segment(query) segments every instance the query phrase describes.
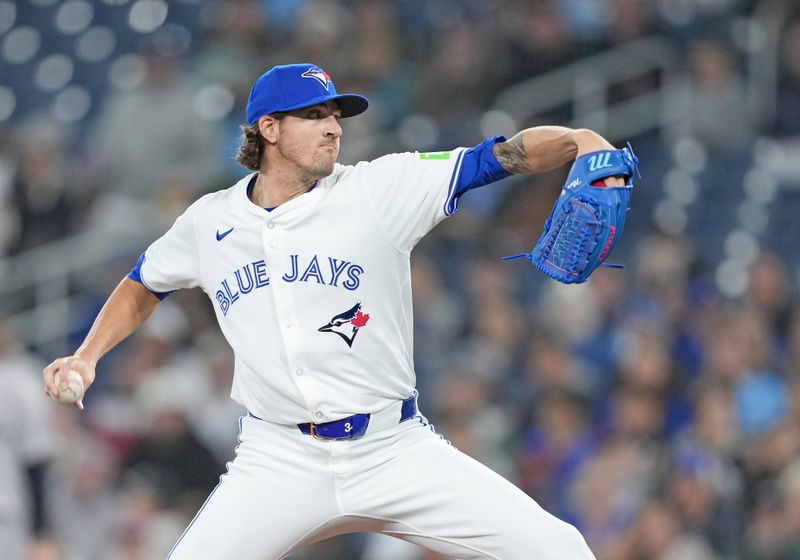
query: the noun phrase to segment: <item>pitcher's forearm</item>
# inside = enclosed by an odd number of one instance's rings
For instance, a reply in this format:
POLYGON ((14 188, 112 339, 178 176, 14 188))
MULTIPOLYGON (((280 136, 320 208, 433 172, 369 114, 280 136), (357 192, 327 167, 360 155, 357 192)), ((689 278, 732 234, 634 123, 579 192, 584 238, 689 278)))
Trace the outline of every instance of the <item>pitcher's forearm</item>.
POLYGON ((95 366, 100 358, 135 331, 150 315, 158 304, 160 300, 142 285, 128 278, 124 278, 111 294, 98 315, 84 341, 74 354, 84 359, 95 366))
POLYGON ((520 174, 549 171, 559 167, 585 153, 606 149, 613 149, 613 146, 600 135, 588 129, 574 129, 557 126, 541 126, 523 130, 507 141, 495 144, 494 153, 502 167, 511 173, 520 174))

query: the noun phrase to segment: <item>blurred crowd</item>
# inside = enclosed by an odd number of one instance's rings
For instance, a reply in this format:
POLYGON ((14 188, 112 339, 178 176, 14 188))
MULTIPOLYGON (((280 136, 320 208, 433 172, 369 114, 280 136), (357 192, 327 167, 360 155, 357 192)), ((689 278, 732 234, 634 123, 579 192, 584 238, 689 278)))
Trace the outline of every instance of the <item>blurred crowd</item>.
MULTIPOLYGON (((564 176, 557 173, 510 181, 466 194, 459 215, 444 222, 421 242, 412 258, 416 364, 422 411, 452 444, 506 476, 552 513, 578 526, 599 560, 800 560, 800 311, 796 265, 781 252, 760 249, 749 264, 745 281, 735 297, 721 289, 700 239, 659 223, 632 202, 631 223, 617 250, 626 270, 598 270, 584 286, 559 286, 520 261, 500 263, 499 256, 524 251, 537 237, 564 176)), ((101 233, 119 220, 167 225, 198 195, 230 185, 246 171, 233 163, 249 87, 255 77, 275 63, 316 62, 333 76, 338 90, 363 92, 373 101, 369 112, 344 124, 341 162, 350 163, 394 151, 472 146, 482 139, 481 116, 502 89, 601 50, 647 35, 661 34, 682 51, 692 90, 685 105, 692 137, 711 161, 727 163, 750 151, 759 136, 792 141, 800 132, 800 11, 793 1, 773 3, 790 14, 783 28, 774 104, 759 106, 748 98, 742 54, 730 35, 762 3, 730 0, 349 0, 221 0, 196 3, 197 19, 184 33, 153 31, 82 121, 61 125, 43 111, 0 122, 0 260, 82 231, 101 233)), ((0 380, 6 394, 0 412, 0 551, 9 560, 150 560, 164 557, 233 458, 241 409, 228 397, 234 361, 202 292, 172 294, 141 330, 103 359, 83 413, 47 401, 40 383, 41 367, 54 356, 37 354, 0 319, 0 380)), ((323 560, 433 560, 439 557, 385 537, 354 535, 330 540, 292 558, 323 560)), ((69 346, 77 346, 111 288, 127 271, 114 266, 84 290, 69 346)), ((638 138, 644 147, 642 190, 661 191, 658 157, 670 158, 670 138, 638 138)), ((620 97, 652 84, 629 84, 620 97)))

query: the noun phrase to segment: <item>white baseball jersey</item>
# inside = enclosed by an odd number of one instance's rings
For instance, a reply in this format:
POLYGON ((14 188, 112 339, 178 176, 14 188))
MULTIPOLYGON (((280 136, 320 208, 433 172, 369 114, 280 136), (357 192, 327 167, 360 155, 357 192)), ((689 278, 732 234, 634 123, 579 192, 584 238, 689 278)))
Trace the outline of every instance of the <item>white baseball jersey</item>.
POLYGON ((232 397, 252 412, 241 419, 236 458, 167 557, 171 560, 278 559, 336 534, 374 530, 414 542, 453 559, 594 559, 577 530, 549 514, 510 482, 455 449, 429 427, 421 414, 402 423, 402 401, 415 392, 409 253, 422 236, 455 209, 459 193, 506 175, 492 154, 493 138, 474 148, 434 154, 400 153, 351 166, 336 165, 332 174, 308 191, 269 212, 249 201, 248 188, 256 175, 246 177, 229 189, 208 195, 193 204, 165 235, 148 248, 131 275, 157 293, 199 285, 211 298, 220 324, 236 355, 232 397), (370 413, 368 430, 362 437, 324 442, 305 434, 296 424, 337 420, 358 413, 370 413))
POLYGON ((167 233, 147 249, 131 276, 156 293, 200 286, 211 299, 221 328, 236 356, 232 398, 260 418, 282 424, 332 421, 356 413, 373 413, 414 393, 412 298, 409 253, 422 236, 457 209, 458 193, 508 175, 490 154, 496 139, 489 139, 475 148, 436 153, 400 153, 350 166, 336 164, 332 175, 318 181, 311 190, 269 211, 253 203, 247 194, 256 174, 249 175, 228 189, 206 195, 188 208, 167 233), (473 155, 470 165, 461 165, 465 153, 473 155), (470 177, 460 176, 467 167, 470 177))

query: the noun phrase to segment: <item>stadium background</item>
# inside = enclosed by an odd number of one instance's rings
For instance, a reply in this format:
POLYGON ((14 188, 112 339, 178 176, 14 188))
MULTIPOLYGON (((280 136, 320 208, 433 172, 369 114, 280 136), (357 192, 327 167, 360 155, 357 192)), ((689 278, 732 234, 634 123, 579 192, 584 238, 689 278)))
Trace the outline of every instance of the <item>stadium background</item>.
MULTIPOLYGON (((343 164, 394 151, 447 149, 539 123, 595 128, 619 145, 630 139, 643 163, 625 233, 611 260, 626 264, 625 271, 599 270, 585 286, 560 287, 523 262, 500 263, 499 257, 531 248, 566 171, 510 180, 465 195, 458 215, 442 224, 423 241, 413 257, 417 370, 424 411, 453 444, 507 476, 553 513, 578 525, 600 560, 800 559, 800 316, 797 308, 800 189, 800 6, 792 0, 260 0, 0 0, 0 376, 5 414, 0 419, 0 525, 21 523, 31 505, 20 475, 26 466, 47 462, 46 517, 28 530, 37 544, 31 560, 148 560, 163 557, 232 457, 240 409, 227 398, 233 363, 202 292, 170 296, 142 330, 103 360, 83 414, 45 401, 40 384, 40 367, 78 345, 104 299, 142 251, 195 197, 230 184, 245 171, 232 163, 249 84, 272 64, 312 60, 329 71, 341 91, 363 91, 373 103, 366 115, 344 123, 343 164)), ((322 544, 295 558, 409 560, 435 557, 389 539, 354 535, 322 544)))

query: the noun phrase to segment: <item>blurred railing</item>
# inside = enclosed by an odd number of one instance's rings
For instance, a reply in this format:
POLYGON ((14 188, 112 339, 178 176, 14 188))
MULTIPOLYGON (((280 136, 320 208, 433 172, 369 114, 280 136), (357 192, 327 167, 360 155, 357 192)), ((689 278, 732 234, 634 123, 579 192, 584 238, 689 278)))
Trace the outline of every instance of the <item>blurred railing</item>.
POLYGON ((80 296, 89 286, 104 289, 111 263, 123 260, 130 266, 130 258, 156 237, 158 233, 152 225, 144 226, 140 223, 119 226, 109 231, 89 231, 30 250, 10 258, 0 259, 0 312, 6 315, 16 335, 27 344, 44 354, 67 352, 66 339, 75 325, 77 316, 85 305, 85 297, 80 296))
POLYGON ((679 74, 679 53, 672 42, 657 35, 638 39, 512 86, 497 97, 493 109, 507 114, 518 127, 530 124, 536 117, 557 109, 567 109, 571 115, 570 124, 575 127, 591 128, 611 138, 624 138, 657 128, 680 118, 681 113, 672 109, 669 104, 672 89, 683 86, 684 79, 679 74), (612 88, 634 87, 635 80, 650 80, 654 82, 642 91, 610 104, 612 88))

